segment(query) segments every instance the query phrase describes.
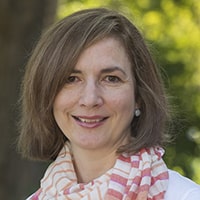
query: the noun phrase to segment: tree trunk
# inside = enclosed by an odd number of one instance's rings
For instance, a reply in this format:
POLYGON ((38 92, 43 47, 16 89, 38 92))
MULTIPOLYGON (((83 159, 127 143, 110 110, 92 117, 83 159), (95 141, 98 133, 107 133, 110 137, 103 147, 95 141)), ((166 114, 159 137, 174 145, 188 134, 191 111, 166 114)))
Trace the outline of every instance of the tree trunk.
POLYGON ((0 0, 0 137, 1 135, 0 144, 0 199, 10 200, 17 199, 24 199, 28 195, 39 187, 39 181, 44 171, 44 164, 22 160, 16 152, 16 140, 18 133, 16 123, 19 116, 17 103, 19 96, 19 92, 20 84, 26 62, 34 43, 37 41, 42 29, 46 26, 53 22, 55 16, 57 1, 55 0, 0 0))

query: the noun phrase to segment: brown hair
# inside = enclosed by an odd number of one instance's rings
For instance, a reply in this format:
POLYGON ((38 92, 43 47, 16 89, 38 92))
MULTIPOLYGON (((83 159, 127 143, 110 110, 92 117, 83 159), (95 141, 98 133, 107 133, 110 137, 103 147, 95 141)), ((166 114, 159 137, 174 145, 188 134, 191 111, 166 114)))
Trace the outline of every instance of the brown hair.
POLYGON ((157 145, 162 145, 166 140, 166 123, 169 116, 168 106, 164 89, 160 74, 145 43, 143 38, 137 28, 124 16, 114 11, 103 8, 88 9, 77 12, 67 17, 56 23, 48 30, 43 34, 34 51, 27 65, 26 71, 22 86, 22 94, 21 98, 22 114, 20 124, 20 133, 18 147, 23 155, 30 158, 46 160, 51 159, 55 159, 67 139, 57 125, 54 118, 52 109, 55 97, 64 85, 67 76, 69 76, 75 65, 82 51, 89 46, 101 39, 109 36, 117 37, 122 43, 126 50, 132 65, 133 77, 135 81, 136 101, 139 105, 142 113, 140 117, 134 119, 131 125, 132 126, 131 139, 128 144, 118 149, 118 153, 125 152, 133 153, 145 147, 149 147, 157 145))

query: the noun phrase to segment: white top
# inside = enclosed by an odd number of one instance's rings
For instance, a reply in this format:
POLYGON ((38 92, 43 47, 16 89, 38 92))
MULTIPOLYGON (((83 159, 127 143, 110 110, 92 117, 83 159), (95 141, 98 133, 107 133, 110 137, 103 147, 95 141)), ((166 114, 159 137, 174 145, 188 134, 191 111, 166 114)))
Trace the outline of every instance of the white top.
POLYGON ((180 175, 180 174, 174 171, 170 170, 169 171, 169 185, 165 195, 165 200, 200 200, 200 186, 189 179, 180 175))

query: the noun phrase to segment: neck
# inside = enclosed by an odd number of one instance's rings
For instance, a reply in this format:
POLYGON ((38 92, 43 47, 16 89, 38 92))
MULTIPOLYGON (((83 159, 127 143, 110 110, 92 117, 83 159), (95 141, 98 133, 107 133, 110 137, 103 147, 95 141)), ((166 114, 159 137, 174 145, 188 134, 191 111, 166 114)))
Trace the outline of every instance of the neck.
POLYGON ((116 162, 117 156, 115 151, 107 152, 104 153, 100 151, 94 152, 96 151, 79 149, 72 148, 72 151, 74 159, 74 166, 77 176, 79 184, 80 183, 86 183, 90 182, 96 178, 97 178, 105 173, 114 166, 115 162, 116 162))

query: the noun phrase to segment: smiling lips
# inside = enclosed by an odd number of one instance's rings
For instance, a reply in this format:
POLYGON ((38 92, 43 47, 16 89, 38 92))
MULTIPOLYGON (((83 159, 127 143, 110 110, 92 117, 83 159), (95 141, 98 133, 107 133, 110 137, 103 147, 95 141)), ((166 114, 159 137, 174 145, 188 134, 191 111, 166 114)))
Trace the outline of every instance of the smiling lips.
POLYGON ((90 116, 92 117, 84 116, 73 116, 73 117, 77 123, 79 125, 85 128, 94 128, 99 126, 103 124, 108 117, 96 116, 90 116))

